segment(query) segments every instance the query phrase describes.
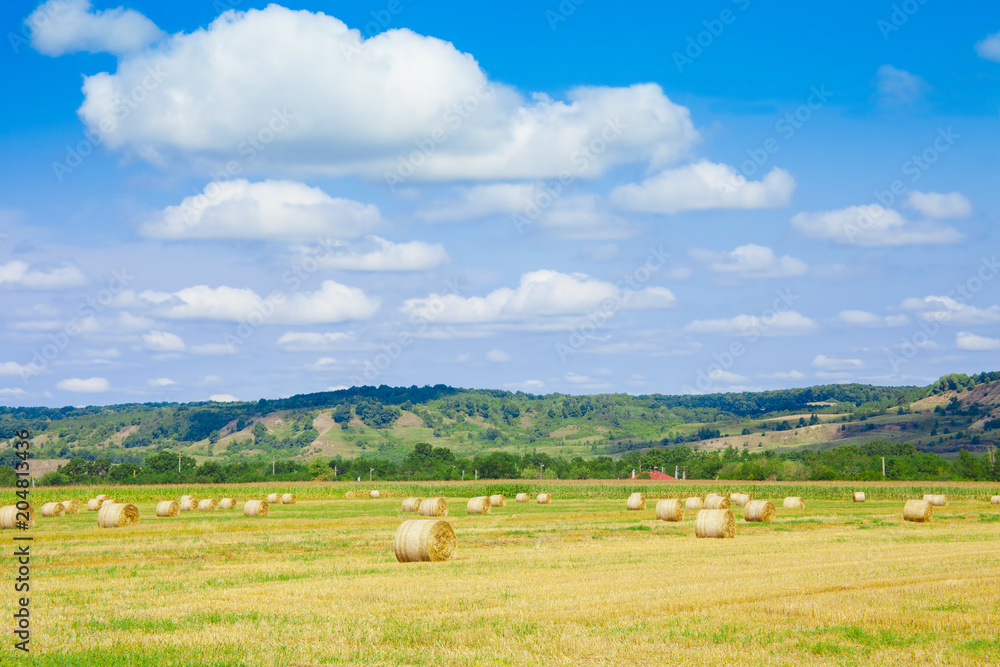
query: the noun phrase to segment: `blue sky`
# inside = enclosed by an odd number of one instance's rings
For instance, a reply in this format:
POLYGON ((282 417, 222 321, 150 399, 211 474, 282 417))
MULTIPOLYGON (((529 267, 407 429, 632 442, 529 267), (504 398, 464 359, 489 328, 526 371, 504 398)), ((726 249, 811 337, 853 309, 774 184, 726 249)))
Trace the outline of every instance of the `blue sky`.
POLYGON ((3 7, 5 104, 0 107, 0 294, 0 404, 55 406, 149 401, 252 400, 361 384, 436 384, 549 393, 671 393, 771 389, 834 382, 925 384, 945 373, 994 369, 1000 342, 1000 266, 996 265, 1000 10, 980 3, 765 3, 748 0, 702 3, 507 2, 493 5, 392 0, 364 3, 101 3, 55 0, 44 4, 8 3, 3 7))

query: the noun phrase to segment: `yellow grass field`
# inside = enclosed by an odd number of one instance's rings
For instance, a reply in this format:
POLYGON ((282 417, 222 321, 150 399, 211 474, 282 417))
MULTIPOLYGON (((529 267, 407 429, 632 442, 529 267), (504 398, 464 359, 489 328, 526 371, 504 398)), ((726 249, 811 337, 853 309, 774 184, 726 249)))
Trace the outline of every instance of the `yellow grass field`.
MULTIPOLYGON (((237 510, 182 512, 178 518, 156 518, 154 502, 140 502, 141 523, 126 529, 98 529, 95 511, 39 520, 33 530, 31 654, 15 653, 9 632, 0 653, 0 664, 94 666, 483 665, 690 665, 890 665, 1000 665, 1000 508, 977 497, 956 498, 946 507, 935 507, 931 524, 904 523, 901 500, 807 500, 805 510, 785 510, 776 496, 777 518, 770 524, 747 524, 736 506, 737 537, 730 540, 695 539, 691 511, 680 525, 654 521, 655 499, 641 512, 625 510, 626 489, 619 498, 564 498, 556 484, 551 505, 509 502, 487 515, 466 515, 465 496, 447 498, 458 547, 452 562, 399 564, 391 552, 396 526, 415 515, 401 512, 399 494, 381 499, 305 499, 302 486, 295 505, 272 505, 268 518, 243 518, 241 495, 237 510)), ((5 611, 8 620, 14 607, 12 531, 3 531, 5 611)), ((176 488, 176 494, 198 491, 197 487, 176 488)))

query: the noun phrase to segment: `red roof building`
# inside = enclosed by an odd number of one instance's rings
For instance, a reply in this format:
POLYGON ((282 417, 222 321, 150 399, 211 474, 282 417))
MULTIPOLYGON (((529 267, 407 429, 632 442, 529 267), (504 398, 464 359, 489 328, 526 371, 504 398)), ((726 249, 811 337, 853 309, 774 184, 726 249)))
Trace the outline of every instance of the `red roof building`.
MULTIPOLYGON (((661 481, 676 481, 678 480, 674 477, 661 472, 658 470, 654 469, 649 471, 643 471, 647 472, 652 480, 661 481)), ((632 479, 635 479, 635 473, 633 473, 632 479)))

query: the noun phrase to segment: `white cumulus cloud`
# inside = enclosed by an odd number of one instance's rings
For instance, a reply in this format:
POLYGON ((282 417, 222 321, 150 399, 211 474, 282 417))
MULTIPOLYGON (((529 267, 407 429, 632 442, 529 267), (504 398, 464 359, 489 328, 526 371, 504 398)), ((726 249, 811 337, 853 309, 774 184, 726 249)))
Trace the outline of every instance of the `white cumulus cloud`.
POLYGON ((743 314, 727 319, 694 320, 682 329, 689 333, 709 333, 736 336, 784 336, 808 334, 817 331, 819 327, 815 321, 795 311, 782 311, 769 316, 762 316, 743 314))
POLYGON ((918 211, 928 218, 943 219, 968 217, 972 211, 971 204, 967 198, 959 192, 941 193, 910 191, 904 204, 908 208, 918 211))
POLYGON ((139 12, 121 7, 93 12, 90 0, 50 0, 37 8, 26 20, 26 24, 31 27, 31 44, 38 52, 51 56, 77 52, 124 54, 142 50, 165 35, 153 22, 139 12))
POLYGON ((155 378, 148 381, 149 386, 157 388, 170 386, 176 384, 176 382, 169 378, 155 378))
POLYGON ((63 380, 57 383, 56 387, 61 390, 82 393, 99 393, 108 391, 111 385, 107 379, 98 377, 84 379, 80 378, 71 378, 63 380))
POLYGON ((66 265, 49 270, 32 269, 28 264, 22 261, 13 261, 0 265, 0 286, 18 289, 43 290, 54 290, 81 286, 87 284, 87 279, 80 269, 74 266, 66 265))
POLYGON ((860 359, 852 358, 840 358, 830 357, 820 354, 814 358, 811 365, 816 368, 828 371, 841 371, 859 369, 863 367, 863 363, 860 359))
POLYGON ((748 181, 728 165, 712 163, 703 160, 693 164, 663 171, 637 184, 622 185, 614 189, 610 196, 612 202, 621 208, 648 213, 670 214, 691 210, 720 209, 759 209, 780 207, 788 204, 795 187, 795 180, 788 172, 775 167, 760 181, 748 181))
POLYGON ((328 255, 318 262, 323 268, 358 271, 419 271, 433 269, 450 259, 442 245, 415 241, 395 243, 373 235, 368 248, 353 252, 328 255))
POLYGON ((1000 32, 990 35, 981 41, 975 44, 975 49, 978 55, 982 58, 998 62, 1000 62, 1000 32))
POLYGON ((150 238, 163 239, 239 239, 300 240, 331 236, 337 238, 356 238, 376 228, 382 222, 377 206, 347 199, 331 197, 319 188, 292 181, 270 180, 259 182, 237 179, 210 183, 202 194, 187 197, 178 205, 167 207, 140 226, 140 233, 150 238))
POLYGON ((240 401, 240 399, 230 394, 224 393, 222 394, 214 394, 210 396, 208 400, 214 402, 236 402, 240 401))
POLYGON ((976 351, 985 351, 1000 350, 1000 339, 981 336, 973 334, 969 332, 958 332, 956 335, 956 346, 960 349, 976 351))
POLYGON ((186 346, 182 338, 172 333, 153 330, 143 336, 143 342, 146 349, 151 351, 164 352, 180 352, 186 350, 186 346))
POLYGON ((899 315, 881 316, 861 310, 843 310, 837 316, 842 323, 853 326, 874 328, 903 326, 909 323, 909 318, 904 315, 899 315))
POLYGON ((808 266, 801 260, 788 256, 777 257, 771 248, 754 244, 749 244, 738 247, 727 253, 718 253, 700 250, 691 251, 692 256, 707 264, 713 272, 743 278, 767 278, 798 277, 808 272, 808 266))
POLYGON ((930 222, 918 223, 906 219, 896 211, 876 205, 855 206, 829 211, 799 213, 792 218, 791 225, 806 236, 848 245, 867 246, 934 245, 951 244, 962 240, 962 235, 954 228, 930 222))
POLYGON ((957 300, 948 296, 931 295, 923 298, 909 298, 904 300, 902 306, 908 310, 919 311, 919 319, 952 325, 976 325, 1000 322, 1000 306, 994 305, 983 309, 957 300))
POLYGON ((339 348, 345 343, 352 341, 354 337, 350 333, 338 332, 286 332, 277 341, 278 346, 287 351, 319 351, 339 348))

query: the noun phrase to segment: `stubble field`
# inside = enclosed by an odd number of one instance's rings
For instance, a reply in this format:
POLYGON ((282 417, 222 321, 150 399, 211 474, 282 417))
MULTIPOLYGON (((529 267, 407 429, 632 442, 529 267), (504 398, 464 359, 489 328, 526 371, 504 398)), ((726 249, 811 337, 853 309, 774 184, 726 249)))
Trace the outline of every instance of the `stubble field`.
MULTIPOLYGON (((995 665, 1000 662, 1000 507, 987 502, 995 487, 955 486, 948 507, 937 508, 929 525, 903 522, 901 499, 876 499, 859 505, 840 498, 839 486, 798 486, 793 492, 807 494, 805 510, 782 510, 780 486, 742 487, 775 502, 779 514, 771 524, 745 524, 738 506, 736 539, 695 539, 692 511, 678 525, 654 520, 652 498, 644 512, 626 512, 624 499, 635 486, 605 485, 606 494, 584 492, 582 485, 550 484, 552 505, 509 502, 486 516, 466 515, 465 502, 473 485, 376 485, 393 498, 301 499, 294 505, 275 505, 266 519, 244 518, 241 511, 183 512, 179 518, 156 518, 153 501, 138 502, 141 523, 126 529, 98 529, 95 512, 39 520, 33 530, 31 654, 15 652, 10 634, 0 658, 10 664, 108 667, 184 665, 541 665, 995 665), (399 509, 405 492, 425 496, 451 489, 449 520, 459 540, 452 562, 397 564, 391 549, 395 529, 408 515, 399 509)), ((210 498, 203 488, 114 489, 123 500, 194 493, 210 498)), ((684 487, 645 486, 651 498, 719 489, 719 484, 684 487)), ((7 619, 14 608, 14 565, 8 556, 3 581, 7 619)), ((86 501, 80 489, 44 493, 86 501)), ((12 531, 2 532, 5 553, 13 553, 12 531)))

